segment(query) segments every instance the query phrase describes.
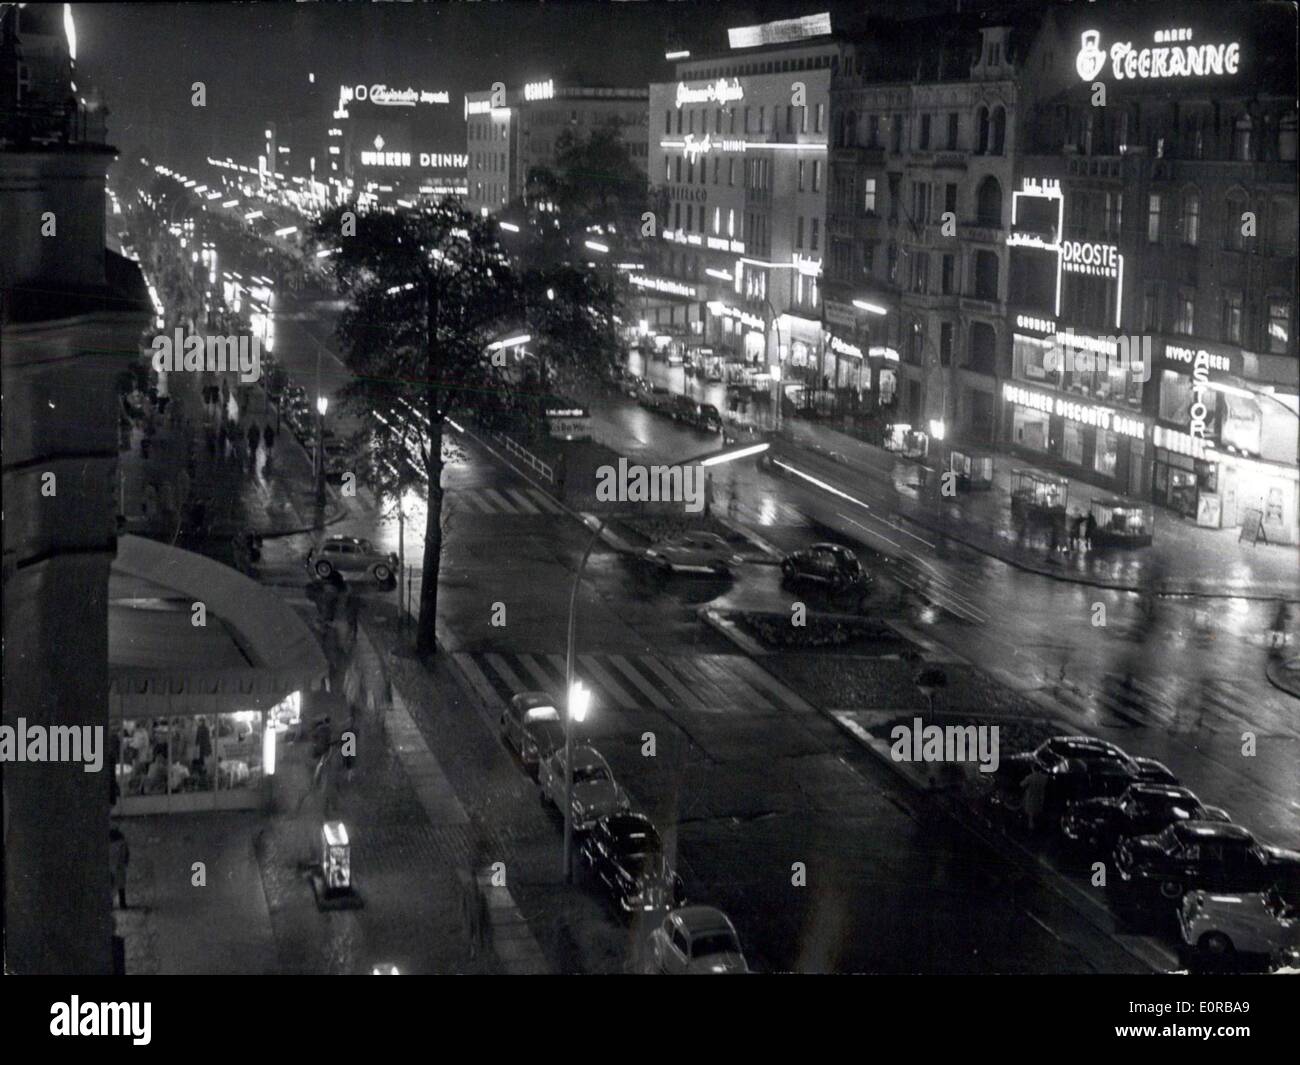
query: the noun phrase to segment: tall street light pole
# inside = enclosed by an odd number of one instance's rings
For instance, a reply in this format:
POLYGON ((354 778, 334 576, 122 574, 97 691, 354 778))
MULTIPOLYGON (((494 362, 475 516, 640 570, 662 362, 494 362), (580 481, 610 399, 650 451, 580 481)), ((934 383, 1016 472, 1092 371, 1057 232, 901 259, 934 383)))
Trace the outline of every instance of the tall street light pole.
POLYGON ((325 479, 323 439, 324 418, 328 408, 328 398, 322 394, 317 397, 316 407, 318 415, 317 422, 315 466, 316 466, 316 486, 317 520, 318 526, 323 525, 323 510, 325 502, 325 479))
POLYGON ((566 696, 568 700, 565 718, 565 783, 563 873, 566 883, 572 883, 572 848, 573 830, 572 807, 573 770, 572 763, 572 724, 575 719, 580 723, 586 714, 590 693, 574 680, 576 605, 581 580, 585 567, 605 525, 605 519, 601 519, 596 526, 576 571, 570 597, 567 632, 566 669, 566 696))

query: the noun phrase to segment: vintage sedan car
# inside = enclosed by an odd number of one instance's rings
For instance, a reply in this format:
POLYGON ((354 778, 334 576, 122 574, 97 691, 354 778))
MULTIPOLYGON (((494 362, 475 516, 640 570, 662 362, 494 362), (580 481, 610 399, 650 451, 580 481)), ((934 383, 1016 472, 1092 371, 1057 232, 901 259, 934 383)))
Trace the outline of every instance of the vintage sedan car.
POLYGON ((651 934, 646 961, 646 971, 669 974, 744 974, 749 970, 734 927, 726 915, 716 908, 696 905, 671 911, 651 934))
POLYGON ((1114 852, 1115 875, 1107 883, 1116 908, 1130 910, 1179 904, 1187 891, 1198 890, 1229 894, 1259 892, 1276 886, 1289 897, 1300 885, 1300 853, 1258 843, 1250 832, 1240 825, 1211 821, 1178 821, 1157 834, 1120 840, 1114 852))
POLYGON ((1030 773, 1036 771, 1047 776, 1048 784, 1044 800, 1044 813, 1055 817, 1066 811, 1070 803, 1096 798, 1120 796, 1133 783, 1178 784, 1177 778, 1162 764, 1151 759, 1132 757, 1112 743, 1083 736, 1062 736, 1050 738, 1033 751, 1004 757, 998 770, 981 783, 990 790, 994 803, 1018 810, 1023 802, 1022 787, 1030 773))
POLYGON ((871 578, 856 555, 846 547, 830 543, 815 543, 805 550, 786 555, 781 564, 783 579, 785 583, 821 585, 837 592, 866 587, 871 583, 871 578))
POLYGON ((369 576, 380 584, 388 584, 396 575, 398 559, 395 553, 381 553, 366 539, 344 536, 331 536, 306 554, 305 563, 308 569, 315 577, 324 580, 337 573, 346 578, 369 576))
POLYGON ((720 577, 731 576, 731 567, 741 561, 727 541, 717 534, 706 531, 695 531, 677 535, 643 551, 639 557, 665 575, 675 573, 698 574, 720 577))
POLYGON ((1179 925, 1185 953, 1203 960, 1226 962, 1242 955, 1262 957, 1278 963, 1292 963, 1300 954, 1300 902, 1275 889, 1263 892, 1218 894, 1198 890, 1186 893, 1179 914, 1179 925))
MULTIPOLYGON (((600 818, 630 809, 630 801, 626 793, 616 782, 607 761, 593 747, 582 745, 573 748, 573 789, 571 815, 575 831, 584 832, 590 830, 600 818)), ((566 791, 565 751, 562 745, 548 757, 539 762, 538 781, 542 803, 562 810, 566 791)))
POLYGON ((655 411, 666 411, 672 401, 672 393, 667 389, 660 386, 648 385, 641 389, 638 401, 639 405, 648 410, 655 411))
POLYGON ((1158 833, 1172 823, 1189 820, 1231 822, 1231 817, 1221 808, 1204 806, 1190 789, 1172 785, 1134 783, 1117 797, 1098 797, 1070 803, 1060 821, 1061 832, 1072 843, 1109 854, 1120 838, 1158 833))
POLYGON ((541 760, 547 758, 564 743, 564 730, 558 702, 548 692, 530 691, 514 695, 502 713, 500 720, 500 733, 506 744, 518 752, 522 762, 526 768, 535 769, 541 760))
POLYGON ((579 851, 593 874, 604 883, 623 912, 650 911, 680 906, 684 903, 684 885, 667 860, 659 833, 648 817, 639 813, 627 812, 601 818, 584 838, 579 851))

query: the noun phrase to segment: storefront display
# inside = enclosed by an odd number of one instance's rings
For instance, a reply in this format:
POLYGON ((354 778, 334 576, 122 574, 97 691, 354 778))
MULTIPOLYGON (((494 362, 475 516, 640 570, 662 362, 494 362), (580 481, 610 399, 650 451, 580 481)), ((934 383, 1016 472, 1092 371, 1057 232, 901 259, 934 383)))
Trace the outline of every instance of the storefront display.
POLYGON ((1013 469, 1012 474, 1012 511, 1015 516, 1040 514, 1066 514, 1070 482, 1030 469, 1013 469))

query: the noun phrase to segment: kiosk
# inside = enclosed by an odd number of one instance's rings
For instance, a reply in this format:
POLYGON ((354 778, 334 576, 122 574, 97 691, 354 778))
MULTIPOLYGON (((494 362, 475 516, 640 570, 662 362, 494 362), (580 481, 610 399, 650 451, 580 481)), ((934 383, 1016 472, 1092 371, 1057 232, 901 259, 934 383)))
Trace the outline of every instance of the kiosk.
POLYGON ((1110 498, 1093 500, 1090 505, 1090 513, 1095 523, 1092 538, 1094 545, 1132 547, 1149 546, 1153 541, 1154 510, 1151 505, 1110 498))

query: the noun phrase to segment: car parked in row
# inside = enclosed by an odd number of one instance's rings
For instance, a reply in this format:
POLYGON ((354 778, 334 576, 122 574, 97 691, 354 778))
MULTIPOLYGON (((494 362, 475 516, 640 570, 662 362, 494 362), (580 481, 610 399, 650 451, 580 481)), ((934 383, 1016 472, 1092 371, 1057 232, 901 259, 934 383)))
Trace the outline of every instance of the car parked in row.
POLYGON ((1244 826, 1215 821, 1179 821, 1157 834, 1120 840, 1114 852, 1114 874, 1108 882, 1114 908, 1125 912, 1160 911, 1171 905, 1179 905, 1185 893, 1198 889, 1216 893, 1248 893, 1265 891, 1275 886, 1288 896, 1300 889, 1300 853, 1259 843, 1244 826))
POLYGON ((1205 806, 1189 789, 1175 785, 1134 783, 1117 797, 1098 797, 1070 803, 1060 821, 1061 833, 1072 843, 1096 853, 1110 854, 1120 839, 1158 833, 1175 822, 1192 820, 1230 822, 1232 818, 1222 808, 1205 806))
POLYGON ((647 972, 669 974, 743 974, 749 971, 735 928, 727 916, 716 908, 707 906, 688 906, 668 912, 659 927, 652 932, 646 958, 647 972))
POLYGON ((1057 736, 1044 741, 1037 749, 1002 758, 1000 767, 984 784, 992 789, 995 801, 1010 808, 1019 809, 1022 802, 1022 787, 1030 774, 1036 771, 1048 777, 1044 799, 1044 813, 1058 819, 1071 802, 1121 795, 1132 783, 1180 784, 1167 767, 1156 760, 1131 756, 1113 743, 1087 736, 1057 736))
POLYGON ((305 557, 305 563, 310 573, 318 579, 326 580, 335 572, 346 578, 369 576, 382 586, 393 580, 397 571, 398 559, 395 553, 384 553, 376 549, 368 539, 344 536, 332 536, 310 549, 305 557))
POLYGON ((648 410, 655 411, 664 411, 672 400, 672 395, 668 389, 654 385, 647 385, 640 390, 638 401, 639 405, 648 410))
POLYGON ((564 744, 564 728, 557 702, 548 692, 530 691, 514 695, 502 713, 500 720, 500 733, 503 741, 517 752, 524 767, 535 772, 540 761, 547 758, 564 744))
POLYGON ((1276 964, 1296 964, 1300 959, 1300 905, 1295 896, 1288 897, 1275 888, 1264 892, 1221 894, 1199 890, 1186 893, 1179 914, 1179 926, 1185 954, 1190 958, 1209 963, 1231 964, 1251 957, 1276 964))
POLYGON ((724 577, 731 576, 733 566, 740 562, 740 558, 724 538, 715 533, 701 530, 683 533, 660 542, 640 553, 640 559, 663 574, 696 574, 724 577))
POLYGON ((593 875, 604 884, 621 910, 628 914, 640 911, 665 910, 683 905, 685 899, 683 882, 672 868, 664 852, 660 834, 648 817, 636 812, 625 812, 602 817, 582 840, 580 854, 593 875))
MULTIPOLYGON (((575 831, 585 832, 591 829, 600 818, 628 810, 631 803, 626 793, 617 783, 607 762, 599 752, 586 744, 572 749, 573 783, 571 816, 575 831)), ((565 748, 561 746, 548 757, 539 762, 538 773, 539 792, 542 803, 563 810, 566 788, 565 748)))

